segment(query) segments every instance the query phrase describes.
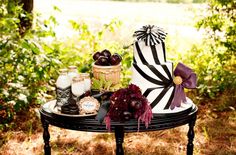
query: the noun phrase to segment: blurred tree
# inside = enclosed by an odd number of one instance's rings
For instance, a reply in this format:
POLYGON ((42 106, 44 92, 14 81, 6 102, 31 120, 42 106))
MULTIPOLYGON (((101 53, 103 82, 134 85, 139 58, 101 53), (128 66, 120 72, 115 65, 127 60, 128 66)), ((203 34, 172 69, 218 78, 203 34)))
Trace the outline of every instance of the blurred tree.
POLYGON ((202 19, 198 21, 197 26, 199 29, 202 28, 206 31, 206 36, 205 41, 202 47, 198 47, 199 52, 198 55, 194 55, 194 65, 199 72, 199 83, 201 83, 200 89, 211 97, 215 97, 215 95, 221 93, 226 90, 231 92, 227 95, 233 97, 230 102, 235 104, 235 96, 231 93, 235 93, 236 85, 236 36, 235 38, 236 30, 236 0, 209 0, 207 9, 202 19))
POLYGON ((231 58, 236 56, 236 36, 235 38, 236 30, 236 1, 234 0, 209 0, 208 11, 206 15, 203 19, 198 22, 198 28, 205 28, 208 34, 208 38, 214 42, 213 47, 214 46, 221 49, 216 50, 214 49, 215 54, 221 59, 220 63, 225 64, 227 60, 231 59, 231 58))
POLYGON ((21 26, 22 22, 21 17, 27 18, 28 14, 17 1, 9 0, 3 0, 0 4, 0 130, 4 128, 4 124, 6 124, 14 118, 15 113, 28 108, 30 104, 40 103, 45 99, 44 97, 47 91, 53 89, 48 82, 51 78, 55 76, 60 64, 58 57, 58 49, 56 44, 60 43, 51 44, 46 41, 47 38, 55 38, 54 26, 56 22, 54 17, 50 17, 48 20, 40 21, 36 15, 35 20, 34 29, 29 28, 27 31, 21 31, 22 27, 26 27, 26 25, 21 26))
POLYGON ((33 8, 33 0, 19 0, 19 4, 22 5, 23 10, 29 15, 25 16, 21 16, 19 17, 20 19, 20 31, 21 35, 24 35, 25 31, 27 31, 30 27, 31 29, 33 18, 32 12, 33 8))
POLYGON ((33 19, 32 10, 33 12, 33 0, 8 0, 7 5, 7 9, 9 14, 14 14, 16 10, 16 6, 22 6, 22 10, 23 8, 24 12, 21 12, 23 13, 19 15, 20 22, 19 25, 19 31, 21 36, 23 36, 27 30, 31 28, 33 19))
POLYGON ((22 8, 29 13, 32 13, 33 7, 33 2, 35 1, 31 0, 20 0, 20 3, 24 5, 23 6, 22 8))

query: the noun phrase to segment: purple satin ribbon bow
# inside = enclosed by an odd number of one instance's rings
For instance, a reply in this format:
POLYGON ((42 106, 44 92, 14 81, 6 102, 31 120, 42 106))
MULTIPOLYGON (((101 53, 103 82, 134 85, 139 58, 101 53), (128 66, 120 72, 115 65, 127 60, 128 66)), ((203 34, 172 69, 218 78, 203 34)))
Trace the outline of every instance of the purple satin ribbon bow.
MULTIPOLYGON (((184 91, 184 87, 185 88, 191 89, 196 88, 197 84, 197 77, 193 70, 181 63, 178 63, 177 66, 174 71, 174 76, 176 77, 180 77, 182 81, 178 84, 175 83, 175 88, 174 97, 171 104, 170 108, 173 109, 176 107, 180 107, 182 101, 184 104, 187 100, 186 101, 186 96, 184 91)), ((175 79, 174 80, 175 82, 175 79)))

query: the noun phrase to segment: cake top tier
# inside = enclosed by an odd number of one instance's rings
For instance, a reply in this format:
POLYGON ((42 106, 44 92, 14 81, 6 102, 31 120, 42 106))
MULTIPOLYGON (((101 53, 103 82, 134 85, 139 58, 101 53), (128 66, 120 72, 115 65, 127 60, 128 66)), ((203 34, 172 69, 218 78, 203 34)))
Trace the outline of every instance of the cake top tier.
POLYGON ((149 65, 162 64, 166 63, 166 55, 165 44, 165 40, 167 33, 166 33, 160 28, 156 26, 152 25, 147 25, 134 32, 134 36, 135 40, 133 46, 134 44, 134 58, 133 56, 134 63, 141 64, 149 65))
POLYGON ((147 25, 145 26, 144 26, 138 30, 134 32, 133 36, 134 36, 137 41, 144 41, 146 45, 147 46, 159 44, 162 42, 164 42, 165 38, 167 34, 167 33, 164 32, 161 28, 154 25, 147 25))

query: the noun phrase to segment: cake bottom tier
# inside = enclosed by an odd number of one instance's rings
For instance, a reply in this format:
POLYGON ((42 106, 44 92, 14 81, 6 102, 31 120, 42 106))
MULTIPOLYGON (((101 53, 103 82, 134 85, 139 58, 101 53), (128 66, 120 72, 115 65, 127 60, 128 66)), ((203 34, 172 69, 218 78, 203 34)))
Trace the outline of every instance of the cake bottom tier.
POLYGON ((191 100, 187 98, 187 102, 185 103, 181 103, 181 106, 179 107, 175 107, 174 109, 170 109, 170 106, 174 96, 175 86, 171 85, 167 87, 163 87, 147 88, 145 86, 135 83, 132 84, 139 85, 139 86, 143 94, 147 99, 152 109, 153 114, 172 113, 177 113, 192 108, 193 104, 191 100))
POLYGON ((195 109, 195 105, 192 101, 192 100, 187 97, 186 100, 187 98, 187 102, 185 103, 181 103, 181 106, 179 107, 175 107, 172 111, 169 107, 169 109, 166 109, 154 112, 153 110, 153 112, 154 116, 156 114, 172 114, 179 113, 188 112, 192 110, 194 107, 195 109))
POLYGON ((173 83, 172 74, 173 76, 173 63, 171 62, 167 62, 159 65, 155 64, 156 65, 150 65, 138 64, 134 62, 132 66, 132 74, 131 83, 136 85, 139 86, 143 94, 148 100, 152 109, 153 114, 158 113, 174 113, 182 111, 191 108, 193 104, 188 100, 191 103, 182 103, 180 107, 175 107, 172 111, 170 108, 171 103, 173 99, 175 90, 175 86, 173 83))

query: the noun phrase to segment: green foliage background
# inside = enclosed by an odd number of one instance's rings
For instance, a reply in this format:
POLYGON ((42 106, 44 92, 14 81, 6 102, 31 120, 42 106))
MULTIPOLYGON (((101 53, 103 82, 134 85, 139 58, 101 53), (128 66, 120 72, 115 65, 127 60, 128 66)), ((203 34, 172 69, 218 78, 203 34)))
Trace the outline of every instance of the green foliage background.
POLYGON ((51 77, 54 75, 55 71, 58 67, 59 62, 57 58, 56 60, 57 54, 53 46, 54 45, 48 45, 43 39, 47 37, 54 37, 55 33, 51 30, 54 28, 40 25, 36 22, 34 29, 30 29, 24 36, 21 35, 20 22, 19 17, 23 16, 29 19, 33 17, 22 10, 21 6, 13 6, 9 7, 8 0, 1 4, 0 11, 0 75, 1 79, 0 84, 0 98, 2 102, 0 106, 1 114, 1 119, 0 123, 5 123, 12 119, 15 113, 26 108, 30 104, 35 102, 46 92, 47 88, 47 84, 51 77))
MULTIPOLYGON (((59 40, 56 36, 54 29, 58 24, 54 16, 50 16, 48 20, 41 21, 38 15, 34 15, 33 28, 25 32, 24 35, 21 35, 20 22, 19 17, 23 16, 29 19, 33 16, 22 10, 21 6, 12 5, 11 2, 5 1, 0 6, 0 75, 1 79, 0 84, 0 124, 2 124, 8 125, 8 122, 12 120, 17 112, 27 109, 30 105, 45 103, 46 100, 53 97, 55 88, 54 85, 60 68, 64 68, 70 65, 77 65, 79 72, 87 72, 91 70, 92 56, 94 52, 107 48, 113 53, 118 52, 123 58, 123 62, 122 83, 124 86, 128 84, 129 80, 129 70, 131 59, 131 53, 120 44, 112 42, 103 43, 104 35, 106 33, 114 33, 118 29, 121 24, 121 22, 114 19, 110 23, 104 24, 100 30, 92 31, 86 23, 83 22, 69 21, 74 31, 75 36, 73 39, 63 40, 59 40)), ((54 11, 60 11, 60 8, 54 7, 54 11)), ((4 125, 0 125, 0 129, 4 127, 4 125)))
POLYGON ((235 98, 236 78, 236 36, 235 38, 236 30, 236 1, 226 0, 210 0, 208 5, 208 9, 205 13, 201 20, 196 23, 196 27, 200 29, 204 29, 206 32, 206 38, 201 46, 194 46, 190 55, 189 54, 190 59, 196 58, 194 59, 198 60, 192 62, 196 71, 197 71, 199 77, 199 94, 213 98, 220 94, 226 90, 230 92, 229 97, 233 106, 235 102, 235 98))
POLYGON ((121 1, 136 2, 154 2, 169 3, 202 3, 207 1, 205 0, 112 0, 115 1, 121 1))
MULTIPOLYGON (((116 52, 122 56, 122 85, 127 87, 130 77, 130 69, 132 61, 132 48, 124 48, 120 43, 112 41, 103 42, 106 35, 117 31, 122 23, 115 19, 104 25, 98 30, 93 30, 85 23, 81 21, 69 21, 74 31, 74 37, 67 40, 59 40, 56 36, 54 29, 58 24, 54 16, 50 17, 42 22, 38 15, 34 15, 33 28, 26 31, 24 35, 20 35, 19 23, 20 23, 19 17, 23 16, 31 19, 32 15, 28 14, 19 6, 8 8, 8 1, 4 1, 0 6, 0 78, 0 124, 5 124, 0 126, 2 128, 7 125, 14 117, 16 113, 27 108, 31 105, 44 103, 48 98, 52 98, 54 94, 54 84, 57 77, 59 68, 64 68, 70 65, 77 65, 79 72, 87 72, 91 70, 92 58, 92 54, 97 51, 107 48, 113 53, 116 52)), ((202 100, 209 98, 216 98, 221 94, 228 91, 227 102, 222 104, 229 106, 234 106, 235 100, 236 74, 236 67, 235 50, 236 44, 235 35, 236 27, 235 23, 236 13, 235 9, 236 7, 235 1, 227 0, 211 0, 206 14, 202 18, 196 25, 200 29, 206 30, 206 37, 201 45, 197 44, 192 47, 191 51, 187 52, 182 58, 183 62, 190 65, 197 73, 199 86, 195 95, 202 100)), ((178 62, 180 58, 176 57, 174 61, 178 62)), ((53 10, 60 11, 56 6, 53 10)))

